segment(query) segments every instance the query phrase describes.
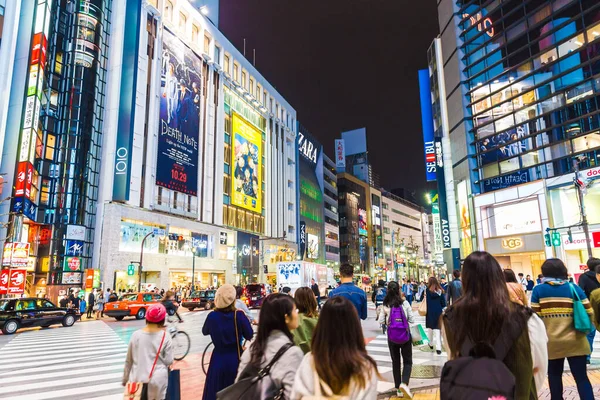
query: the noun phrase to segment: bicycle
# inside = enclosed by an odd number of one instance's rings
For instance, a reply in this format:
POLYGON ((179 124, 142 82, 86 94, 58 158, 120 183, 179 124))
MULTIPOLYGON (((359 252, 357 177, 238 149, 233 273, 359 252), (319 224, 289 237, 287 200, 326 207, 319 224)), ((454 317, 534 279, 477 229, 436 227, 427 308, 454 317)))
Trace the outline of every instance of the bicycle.
POLYGON ((191 345, 191 341, 189 335, 185 331, 179 330, 177 326, 171 319, 167 321, 171 323, 167 325, 167 330, 171 336, 174 350, 174 359, 177 361, 181 361, 186 357, 189 352, 191 345))

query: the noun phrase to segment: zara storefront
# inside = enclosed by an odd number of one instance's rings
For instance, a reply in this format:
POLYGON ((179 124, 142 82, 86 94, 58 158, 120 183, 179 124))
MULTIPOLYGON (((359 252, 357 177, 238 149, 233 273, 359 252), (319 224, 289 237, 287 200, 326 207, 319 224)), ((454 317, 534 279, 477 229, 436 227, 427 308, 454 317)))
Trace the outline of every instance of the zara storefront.
POLYGON ((475 212, 477 223, 477 231, 479 247, 495 256, 503 269, 510 268, 514 270, 516 274, 521 273, 535 277, 541 273, 541 266, 545 259, 552 256, 544 244, 544 233, 548 225, 548 210, 546 206, 544 180, 517 186, 474 197, 475 212))

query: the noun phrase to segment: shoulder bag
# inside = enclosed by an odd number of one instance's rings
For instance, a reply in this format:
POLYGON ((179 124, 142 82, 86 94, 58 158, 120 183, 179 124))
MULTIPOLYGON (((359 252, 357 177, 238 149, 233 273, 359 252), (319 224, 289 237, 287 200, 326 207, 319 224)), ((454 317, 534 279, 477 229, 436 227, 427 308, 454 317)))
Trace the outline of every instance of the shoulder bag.
POLYGON ((425 291, 423 294, 423 300, 419 306, 418 311, 418 312, 420 316, 426 316, 427 314, 427 296, 425 291))
MULTIPOLYGON (((123 400, 147 400, 148 398, 148 382, 129 382, 126 385, 123 400)), ((165 339, 166 332, 163 332, 163 336, 160 344, 149 376, 148 381, 149 382, 151 379, 159 356, 165 339)))
POLYGON ((239 380, 232 385, 218 392, 217 397, 218 400, 240 400, 244 399, 263 400, 284 400, 284 388, 270 377, 270 371, 273 366, 289 348, 293 347, 293 343, 288 343, 280 348, 271 361, 264 368, 258 369, 249 364, 241 374, 239 380))
POLYGON ((572 284, 569 283, 570 288, 573 296, 573 314, 574 326, 577 331, 587 334, 593 329, 592 323, 589 317, 584 305, 582 303, 580 298, 572 284))

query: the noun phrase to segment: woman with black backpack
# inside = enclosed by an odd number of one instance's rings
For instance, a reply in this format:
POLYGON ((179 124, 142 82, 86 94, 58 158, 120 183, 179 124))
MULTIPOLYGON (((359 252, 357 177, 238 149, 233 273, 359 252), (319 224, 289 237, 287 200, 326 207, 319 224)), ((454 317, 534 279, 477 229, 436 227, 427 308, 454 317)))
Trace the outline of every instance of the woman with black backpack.
POLYGON ((393 281, 388 283, 387 294, 383 301, 382 308, 378 322, 387 325, 388 345, 392 361, 394 381, 399 396, 406 398, 412 398, 412 394, 408 386, 410 377, 412 370, 412 343, 410 333, 410 324, 414 323, 412 308, 408 302, 404 300, 400 294, 400 285, 393 281), (400 364, 401 358, 403 362, 403 370, 400 364))
POLYGON ((448 360, 442 373, 441 391, 451 398, 464 398, 475 395, 479 398, 499 396, 521 400, 537 399, 537 391, 541 389, 546 376, 548 365, 547 336, 543 322, 528 308, 510 301, 509 295, 502 270, 496 259, 487 252, 475 251, 465 259, 462 272, 463 294, 457 302, 447 308, 441 319, 441 326, 448 354, 448 360))
MULTIPOLYGON (((269 376, 272 387, 266 389, 280 391, 286 400, 290 398, 296 372, 304 356, 302 350, 293 343, 292 331, 298 327, 299 322, 298 311, 294 300, 291 296, 281 293, 276 293, 266 297, 261 307, 259 316, 258 331, 248 350, 243 353, 239 367, 236 382, 240 383, 246 378, 255 376, 257 372, 269 366, 269 376)), ((236 398, 237 393, 225 393, 219 394, 219 398, 227 399, 236 398)), ((254 395, 256 393, 251 390, 245 392, 243 399, 247 398, 260 399, 254 395)))

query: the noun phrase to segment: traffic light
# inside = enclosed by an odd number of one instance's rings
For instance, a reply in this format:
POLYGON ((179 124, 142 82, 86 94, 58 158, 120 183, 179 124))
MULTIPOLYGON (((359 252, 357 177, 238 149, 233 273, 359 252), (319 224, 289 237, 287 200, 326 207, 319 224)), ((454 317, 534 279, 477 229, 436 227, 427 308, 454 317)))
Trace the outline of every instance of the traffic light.
POLYGON ((135 275, 135 268, 134 264, 129 264, 127 270, 127 275, 131 276, 135 275))
POLYGON ((549 233, 544 234, 545 244, 546 247, 550 247, 552 246, 551 237, 549 233))
POLYGON ((571 230, 569 229, 567 233, 568 237, 568 241, 569 243, 573 243, 573 238, 571 230))
POLYGON ((170 233, 168 236, 169 240, 180 241, 182 241, 183 240, 183 236, 175 233, 170 233))
POLYGON ((557 231, 553 231, 552 234, 552 245, 555 247, 559 247, 561 246, 561 242, 560 233, 557 231))

